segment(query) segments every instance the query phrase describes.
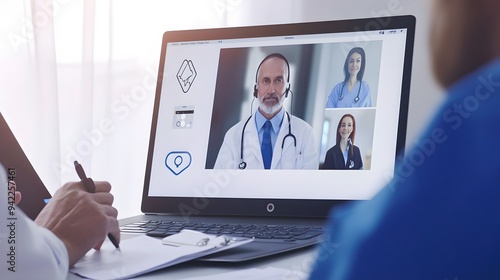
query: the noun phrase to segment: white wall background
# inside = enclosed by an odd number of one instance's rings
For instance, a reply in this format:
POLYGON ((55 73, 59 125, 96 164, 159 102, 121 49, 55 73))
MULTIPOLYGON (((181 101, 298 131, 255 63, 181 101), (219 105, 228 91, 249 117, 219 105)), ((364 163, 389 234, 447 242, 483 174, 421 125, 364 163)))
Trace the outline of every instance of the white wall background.
POLYGON ((60 173, 54 172, 53 163, 65 164, 75 157, 83 162, 94 179, 108 180, 112 183, 116 206, 122 218, 140 213, 140 206, 156 74, 162 33, 166 30, 296 22, 411 14, 417 17, 417 25, 414 54, 407 143, 411 146, 443 97, 433 79, 428 48, 429 4, 427 0, 191 0, 175 1, 153 0, 101 0, 97 1, 39 0, 5 0, 0 5, 0 110, 10 124, 33 164, 52 193, 65 181, 78 179, 71 170, 62 169, 60 173), (46 21, 41 17, 35 29, 30 28, 30 16, 36 15, 33 11, 52 16, 46 21), (102 137, 90 137, 95 129, 101 129, 102 137), (43 8, 45 2, 52 3, 54 9, 47 11, 43 8), (81 145, 86 141, 93 143, 89 148, 81 145), (43 4, 36 9, 30 7, 34 3, 43 4), (111 109, 119 106, 124 110, 118 112, 111 109), (83 148, 88 148, 88 153, 83 153, 83 148))

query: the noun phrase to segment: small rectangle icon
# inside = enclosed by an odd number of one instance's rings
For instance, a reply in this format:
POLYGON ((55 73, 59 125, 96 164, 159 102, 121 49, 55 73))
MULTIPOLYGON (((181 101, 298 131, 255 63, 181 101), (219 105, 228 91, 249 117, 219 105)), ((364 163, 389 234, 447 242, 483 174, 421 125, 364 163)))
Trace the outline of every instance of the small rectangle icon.
POLYGON ((193 124, 194 114, 194 106, 176 106, 174 109, 174 115, 172 127, 175 129, 188 129, 192 128, 193 124))

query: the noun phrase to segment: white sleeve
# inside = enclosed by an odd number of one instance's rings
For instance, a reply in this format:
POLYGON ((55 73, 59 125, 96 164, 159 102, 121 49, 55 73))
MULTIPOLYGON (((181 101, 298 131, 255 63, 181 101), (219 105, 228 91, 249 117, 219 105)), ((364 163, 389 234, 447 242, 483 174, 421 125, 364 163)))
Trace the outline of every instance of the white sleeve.
POLYGON ((67 250, 63 242, 47 229, 40 227, 30 219, 19 209, 9 203, 8 196, 8 183, 4 168, 0 164, 0 279, 66 279, 68 273, 69 261, 67 250))

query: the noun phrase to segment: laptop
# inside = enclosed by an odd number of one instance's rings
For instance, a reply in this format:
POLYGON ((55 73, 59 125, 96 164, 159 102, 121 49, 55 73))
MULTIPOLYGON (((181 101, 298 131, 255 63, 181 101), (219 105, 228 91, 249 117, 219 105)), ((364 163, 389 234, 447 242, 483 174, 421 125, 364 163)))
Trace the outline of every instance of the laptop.
POLYGON ((2 114, 0 112, 0 135, 1 139, 0 144, 0 162, 5 169, 9 177, 9 180, 13 179, 16 183, 16 189, 22 193, 22 197, 21 201, 18 205, 27 216, 33 220, 37 217, 40 212, 51 197, 50 193, 47 189, 28 159, 2 114))
MULTIPOLYGON (((254 236, 255 241, 240 247, 206 257, 205 261, 233 262, 246 261, 311 246, 322 240, 326 218, 332 209, 350 201, 370 199, 393 178, 397 159, 402 155, 405 143, 415 27, 415 18, 411 16, 389 17, 195 30, 167 31, 163 36, 141 209, 144 214, 120 220, 122 233, 141 233, 160 237, 175 233, 182 229, 193 229, 215 234, 254 236), (298 127, 297 117, 310 126, 308 150, 312 150, 314 166, 303 169, 297 163, 277 169, 249 168, 240 169, 240 164, 250 160, 252 147, 243 146, 250 141, 245 128, 237 128, 232 137, 227 130, 247 119, 248 128, 255 125, 251 117, 257 110, 259 101, 254 96, 260 63, 266 56, 277 53, 286 58, 288 94, 283 103, 285 110, 282 129, 297 139, 277 140, 274 149, 282 149, 285 144, 299 150, 305 134, 298 127), (362 168, 352 171, 349 157, 344 158, 347 169, 332 168, 325 160, 329 150, 335 146, 338 127, 346 114, 356 121, 356 135, 349 138, 349 147, 357 146, 362 168), (346 75, 344 68, 350 51, 355 48, 363 49, 363 89, 348 89, 344 95, 334 95, 335 86, 344 82, 346 75), (227 140, 237 148, 231 151, 234 163, 224 162, 221 169, 215 166, 227 140), (330 97, 339 105, 335 107, 326 106, 330 97), (371 100, 360 101, 362 96, 371 100)), ((304 153, 291 159, 298 161, 308 156, 304 153)))

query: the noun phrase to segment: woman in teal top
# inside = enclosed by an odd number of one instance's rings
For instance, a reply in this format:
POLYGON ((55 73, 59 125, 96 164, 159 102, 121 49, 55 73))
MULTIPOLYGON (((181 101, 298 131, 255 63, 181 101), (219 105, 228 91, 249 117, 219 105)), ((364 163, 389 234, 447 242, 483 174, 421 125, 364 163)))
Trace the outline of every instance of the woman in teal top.
POLYGON ((366 58, 364 48, 356 47, 351 49, 346 58, 344 65, 344 71, 345 77, 344 81, 335 85, 328 97, 327 101, 326 108, 364 107, 371 107, 372 105, 370 89, 369 85, 363 79, 366 62, 366 58))

